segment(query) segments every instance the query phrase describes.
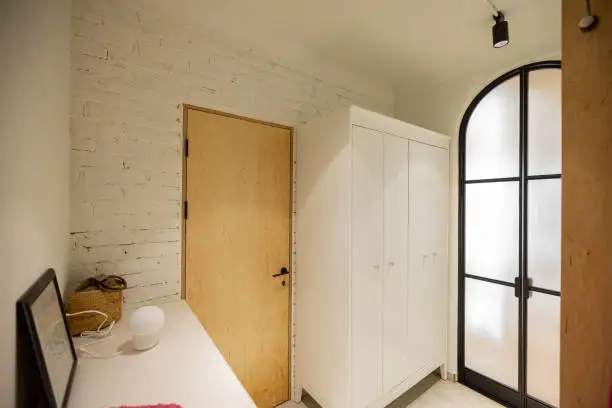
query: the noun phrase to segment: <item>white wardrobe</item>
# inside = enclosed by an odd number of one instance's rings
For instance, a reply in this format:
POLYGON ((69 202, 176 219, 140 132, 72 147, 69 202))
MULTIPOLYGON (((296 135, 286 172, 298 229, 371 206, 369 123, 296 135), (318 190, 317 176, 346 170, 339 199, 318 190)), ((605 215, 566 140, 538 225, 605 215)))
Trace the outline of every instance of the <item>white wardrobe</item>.
POLYGON ((449 138, 357 107, 351 107, 312 121, 298 130, 297 140, 296 245, 296 383, 299 397, 302 388, 325 408, 383 408, 430 373, 440 367, 445 374, 448 306, 449 138))

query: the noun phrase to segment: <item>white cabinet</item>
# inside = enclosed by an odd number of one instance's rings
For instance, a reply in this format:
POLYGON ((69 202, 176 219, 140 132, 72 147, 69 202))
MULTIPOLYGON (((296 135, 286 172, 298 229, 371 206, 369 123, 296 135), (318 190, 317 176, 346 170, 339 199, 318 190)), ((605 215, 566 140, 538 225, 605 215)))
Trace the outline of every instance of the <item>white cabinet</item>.
POLYGON ((351 107, 313 121, 299 130, 297 138, 296 379, 298 388, 305 390, 325 408, 382 408, 436 369, 446 364, 447 301, 448 297, 449 140, 445 136, 355 107, 351 107))

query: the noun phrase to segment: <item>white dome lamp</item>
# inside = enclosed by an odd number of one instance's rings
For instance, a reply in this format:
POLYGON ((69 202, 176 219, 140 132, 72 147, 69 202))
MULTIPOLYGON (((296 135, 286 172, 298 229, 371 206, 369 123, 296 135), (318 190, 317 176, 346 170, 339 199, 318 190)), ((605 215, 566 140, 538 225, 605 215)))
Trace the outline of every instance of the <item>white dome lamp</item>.
POLYGON ((165 319, 164 312, 158 306, 146 306, 138 309, 131 315, 129 324, 131 335, 132 333, 133 347, 137 350, 142 351, 147 350, 155 346, 159 342, 161 331, 165 323, 165 319))
POLYGON ((599 18, 592 13, 591 7, 590 0, 586 0, 587 11, 587 15, 582 18, 579 23, 579 28, 584 32, 588 32, 594 30, 597 26, 599 22, 599 18))

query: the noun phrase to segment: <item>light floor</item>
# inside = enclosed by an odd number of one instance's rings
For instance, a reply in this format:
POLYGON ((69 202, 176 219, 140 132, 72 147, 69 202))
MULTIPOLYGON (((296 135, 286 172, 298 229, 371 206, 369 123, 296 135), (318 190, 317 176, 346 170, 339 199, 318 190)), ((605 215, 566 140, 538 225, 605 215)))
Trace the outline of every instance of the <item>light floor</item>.
MULTIPOLYGON (((401 407, 418 408, 501 408, 502 406, 471 390, 460 384, 443 381, 438 381, 419 397, 411 403, 407 405, 401 405, 401 407)), ((304 403, 296 404, 290 401, 280 406, 279 408, 316 408, 310 407, 304 403)), ((393 408, 401 408, 396 403, 392 403, 393 408)))

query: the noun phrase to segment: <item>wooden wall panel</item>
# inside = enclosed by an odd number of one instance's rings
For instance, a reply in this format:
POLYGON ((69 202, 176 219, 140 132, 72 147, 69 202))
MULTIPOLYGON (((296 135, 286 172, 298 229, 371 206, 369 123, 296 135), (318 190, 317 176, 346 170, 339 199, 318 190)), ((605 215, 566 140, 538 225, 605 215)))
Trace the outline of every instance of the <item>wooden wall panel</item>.
POLYGON ((562 312, 561 369, 561 408, 607 408, 612 380, 612 0, 592 0, 593 11, 602 18, 599 27, 591 33, 581 33, 576 24, 585 13, 586 6, 584 0, 563 0, 563 173, 562 312))

